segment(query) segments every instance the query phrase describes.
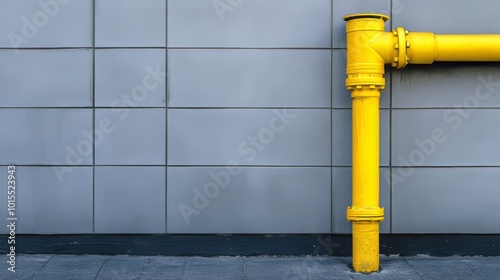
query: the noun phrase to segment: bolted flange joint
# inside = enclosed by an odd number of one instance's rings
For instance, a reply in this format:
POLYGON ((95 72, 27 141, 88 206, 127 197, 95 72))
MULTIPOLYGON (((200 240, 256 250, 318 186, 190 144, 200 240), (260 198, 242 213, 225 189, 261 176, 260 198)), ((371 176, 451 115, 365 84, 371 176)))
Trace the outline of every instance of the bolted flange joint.
POLYGON ((369 90, 383 90, 385 87, 385 78, 375 77, 372 76, 367 78, 362 76, 363 75, 358 75, 358 77, 354 78, 352 74, 347 80, 346 78, 346 88, 351 91, 356 90, 368 89, 369 90))
POLYGON ((364 98, 373 97, 380 98, 380 92, 384 87, 380 85, 358 85, 354 86, 350 86, 346 88, 351 91, 351 98, 364 98))
POLYGON ((410 47, 410 44, 406 37, 410 33, 402 27, 397 27, 393 32, 395 44, 394 42, 394 53, 393 57, 392 66, 398 69, 404 68, 409 62, 409 58, 406 50, 410 47))
POLYGON ((347 219, 349 222, 372 221, 382 221, 384 218, 384 209, 383 207, 373 206, 349 206, 347 209, 347 219))

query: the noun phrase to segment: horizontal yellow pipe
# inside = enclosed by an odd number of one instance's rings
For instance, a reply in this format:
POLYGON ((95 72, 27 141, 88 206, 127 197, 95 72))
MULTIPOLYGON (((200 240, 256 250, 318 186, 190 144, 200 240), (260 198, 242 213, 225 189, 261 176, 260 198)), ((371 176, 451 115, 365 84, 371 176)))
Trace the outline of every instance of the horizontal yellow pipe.
MULTIPOLYGON (((407 51, 409 64, 429 64, 435 61, 500 61, 500 35, 486 34, 474 34, 458 35, 454 34, 436 35, 432 33, 424 32, 409 32, 405 39, 409 44, 407 51)), ((386 56, 388 54, 380 54, 386 56)))
POLYGON ((435 35, 435 61, 500 61, 500 35, 435 35))

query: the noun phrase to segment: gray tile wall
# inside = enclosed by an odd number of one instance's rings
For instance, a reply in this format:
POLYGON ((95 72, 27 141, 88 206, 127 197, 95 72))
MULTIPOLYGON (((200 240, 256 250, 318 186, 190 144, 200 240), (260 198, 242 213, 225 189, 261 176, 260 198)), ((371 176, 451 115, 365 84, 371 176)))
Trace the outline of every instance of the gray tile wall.
POLYGON ((227 1, 195 0, 189 1, 169 0, 168 5, 168 47, 192 47, 196 48, 213 47, 268 48, 331 48, 331 43, 331 0, 310 0, 306 2, 301 0, 279 0, 227 1))
MULTIPOLYGON (((500 33, 495 23, 497 2, 486 0, 479 4, 462 0, 454 2, 459 9, 451 10, 445 2, 401 0, 251 0, 144 0, 14 1, 0 0, 0 128, 3 132, 0 148, 1 181, 6 182, 6 165, 18 165, 18 217, 24 221, 18 233, 350 233, 350 225, 345 219, 345 210, 351 198, 351 108, 349 92, 345 88, 345 25, 342 17, 349 13, 374 12, 392 15, 386 30, 401 25, 410 30, 458 33, 500 33)), ((380 171, 381 203, 387 216, 380 226, 383 233, 500 233, 500 210, 498 206, 500 164, 500 71, 497 64, 456 64, 409 67, 399 72, 386 66, 387 85, 381 96, 380 171)), ((6 202, 6 191, 0 192, 0 199, 6 202)), ((0 217, 8 215, 2 206, 0 217)))
MULTIPOLYGON (((93 233, 93 200, 92 177, 92 167, 71 167, 71 171, 66 174, 63 181, 59 180, 57 174, 63 166, 42 167, 17 166, 15 174, 16 178, 16 211, 18 220, 16 232, 22 234, 38 233, 43 234, 64 234, 93 233)), ((8 220, 6 204, 2 203, 2 209, 0 209, 0 215, 4 221, 8 220)), ((7 167, 3 166, 0 177, 2 181, 7 182, 7 167)), ((0 199, 7 202, 7 190, 0 192, 0 199)), ((3 226, 0 230, 0 233, 7 233, 7 227, 3 226)))
POLYGON ((157 68, 162 70, 166 68, 165 51, 161 49, 96 49, 95 54, 95 105, 99 107, 165 107, 166 99, 165 79, 162 77, 158 78, 150 73, 155 73, 157 68))
POLYGON ((147 0, 143 1, 131 0, 95 0, 95 47, 165 47, 166 30, 166 0, 147 0))
POLYGON ((201 109, 171 109, 168 116, 169 124, 168 159, 169 164, 178 165, 223 165, 232 160, 242 165, 274 165, 329 166, 331 161, 330 154, 330 110, 322 109, 227 109, 221 110, 201 109), (311 147, 306 150, 302 147, 311 147))
POLYGON ((0 13, 1 22, 0 27, 0 46, 4 48, 28 48, 51 47, 92 47, 92 0, 71 1, 67 0, 45 1, 18 1, 2 0, 0 3, 1 6, 0 13))
POLYGON ((224 167, 169 167, 167 183, 167 233, 312 233, 331 233, 330 167, 242 167, 229 171, 224 167))
POLYGON ((500 229, 500 207, 497 194, 499 190, 500 172, 499 167, 467 168, 459 168, 441 167, 439 168, 416 168, 413 176, 409 176, 403 183, 393 183, 392 193, 393 201, 393 233, 498 233, 500 229))
MULTIPOLYGON (((500 193, 499 177, 500 155, 499 143, 500 135, 500 80, 498 63, 484 64, 438 63, 431 66, 413 66, 401 71, 392 71, 391 165, 392 181, 392 233, 500 233, 500 212, 495 201, 500 193)), ((456 9, 450 9, 450 5, 444 1, 431 1, 393 0, 392 27, 402 26, 411 31, 431 31, 437 34, 450 33, 500 33, 495 11, 499 6, 499 2, 487 0, 478 2, 455 1, 456 9)), ((390 173, 385 173, 383 178, 387 178, 390 173)))
POLYGON ((25 50, 21 51, 4 49, 0 51, 0 74, 2 81, 2 93, 0 100, 0 107, 91 107, 93 98, 92 91, 92 53, 89 49, 71 50, 25 50))
POLYGON ((174 107, 315 107, 330 108, 331 96, 331 87, 330 83, 331 75, 331 51, 327 49, 314 50, 310 49, 250 49, 246 50, 222 49, 177 49, 169 51, 169 106, 174 107))
POLYGON ((162 166, 153 167, 109 166, 100 166, 95 168, 95 196, 94 203, 95 219, 94 223, 95 227, 95 233, 165 233, 165 168, 162 166))

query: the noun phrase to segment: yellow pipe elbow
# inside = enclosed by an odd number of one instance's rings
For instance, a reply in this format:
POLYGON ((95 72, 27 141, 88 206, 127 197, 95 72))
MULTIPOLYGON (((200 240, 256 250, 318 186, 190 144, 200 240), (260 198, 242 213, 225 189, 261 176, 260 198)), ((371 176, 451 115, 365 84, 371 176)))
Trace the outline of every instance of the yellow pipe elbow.
MULTIPOLYGON (((384 23, 388 18, 387 16, 375 14, 360 14, 358 15, 351 15, 344 18, 347 22, 346 24, 347 40, 347 63, 346 70, 347 76, 346 85, 349 90, 365 87, 383 89, 385 85, 385 80, 383 76, 384 72, 385 59, 370 45, 373 39, 379 37, 380 34, 384 33, 384 23)), ((377 40, 374 40, 377 46, 379 45, 377 40)))

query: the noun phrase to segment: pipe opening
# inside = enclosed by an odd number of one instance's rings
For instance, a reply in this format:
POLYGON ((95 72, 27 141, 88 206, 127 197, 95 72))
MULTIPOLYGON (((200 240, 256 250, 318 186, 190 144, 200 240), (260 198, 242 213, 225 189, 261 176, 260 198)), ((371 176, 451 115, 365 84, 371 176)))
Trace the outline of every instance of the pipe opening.
POLYGON ((369 13, 362 13, 360 14, 354 14, 346 15, 344 18, 345 21, 348 21, 356 19, 380 19, 384 20, 384 22, 388 20, 389 18, 389 16, 383 14, 369 13))

